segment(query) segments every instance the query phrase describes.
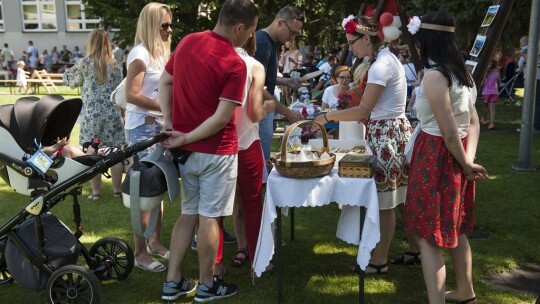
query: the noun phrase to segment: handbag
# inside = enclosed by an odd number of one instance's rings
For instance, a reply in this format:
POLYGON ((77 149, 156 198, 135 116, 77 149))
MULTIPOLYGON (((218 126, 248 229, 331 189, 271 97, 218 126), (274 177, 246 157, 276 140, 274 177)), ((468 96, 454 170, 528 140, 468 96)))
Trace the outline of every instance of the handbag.
POLYGON ((110 96, 110 101, 122 110, 126 110, 127 102, 126 98, 125 97, 125 83, 126 79, 124 78, 120 83, 112 92, 110 96))

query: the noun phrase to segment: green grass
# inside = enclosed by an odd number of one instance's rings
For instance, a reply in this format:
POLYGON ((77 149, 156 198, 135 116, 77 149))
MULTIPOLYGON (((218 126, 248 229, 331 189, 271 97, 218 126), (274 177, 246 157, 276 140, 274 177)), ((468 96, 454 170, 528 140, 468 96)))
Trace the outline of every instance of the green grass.
MULTIPOLYGON (((499 103, 497 107, 496 130, 490 131, 483 127, 476 162, 485 165, 490 175, 490 179, 477 184, 476 228, 483 231, 491 231, 491 237, 483 240, 472 239, 474 285, 481 303, 533 303, 536 296, 525 292, 501 291, 493 289, 486 280, 487 274, 509 271, 523 263, 540 263, 540 213, 538 185, 540 185, 540 174, 533 172, 519 172, 512 169, 517 160, 520 134, 515 131, 519 126, 522 108, 499 103)), ((347 270, 355 260, 357 247, 348 245, 335 237, 335 230, 340 211, 334 203, 326 207, 312 208, 300 208, 296 210, 296 241, 291 241, 288 237, 290 228, 288 220, 284 219, 284 239, 287 243, 284 248, 284 303, 357 303, 358 278, 347 270)), ((102 187, 102 199, 95 202, 86 201, 90 186, 85 186, 81 198, 83 222, 86 231, 81 241, 88 247, 100 237, 116 236, 133 245, 129 212, 118 199, 113 199, 111 185, 107 179, 102 187)), ((365 290, 367 303, 427 303, 421 267, 416 266, 397 266, 391 265, 387 276, 367 276, 365 290)), ((102 303, 160 303, 161 286, 165 273, 146 273, 136 268, 126 280, 102 282, 102 303)), ((238 283, 240 288, 238 295, 222 302, 227 303, 275 303, 277 299, 276 270, 252 281, 247 266, 239 269, 228 266, 236 249, 235 245, 225 245, 224 261, 228 271, 225 279, 238 283)), ((16 284, 0 287, 0 303, 47 303, 44 293, 25 289, 16 284)), ((27 197, 15 193, 0 181, 0 226, 29 202, 27 197)), ((169 242, 172 227, 179 214, 180 206, 178 201, 171 205, 166 204, 162 237, 165 243, 169 242)), ((67 199, 51 211, 69 226, 73 227, 71 205, 67 199)), ((406 246, 404 233, 398 230, 391 247, 390 258, 403 252, 406 246)), ((196 253, 190 251, 184 272, 188 276, 194 278, 198 277, 196 253)), ((540 162, 540 135, 534 135, 531 154, 531 162, 537 169, 540 162)), ((455 287, 452 265, 446 255, 448 277, 446 285, 448 289, 455 287)), ((193 296, 176 301, 178 303, 192 303, 193 296)), ((6 102, 11 95, 2 95, 0 103, 10 103, 16 99, 6 102)), ((226 226, 231 232, 230 219, 226 219, 226 226)))

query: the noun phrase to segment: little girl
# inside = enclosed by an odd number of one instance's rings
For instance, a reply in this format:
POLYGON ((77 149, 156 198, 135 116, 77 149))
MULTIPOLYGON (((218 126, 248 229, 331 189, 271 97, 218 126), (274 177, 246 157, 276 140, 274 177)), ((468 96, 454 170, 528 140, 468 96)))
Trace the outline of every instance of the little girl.
POLYGON ((482 124, 487 124, 486 117, 489 108, 490 117, 490 121, 488 129, 494 129, 495 109, 495 105, 498 100, 498 90, 500 82, 500 77, 499 72, 496 61, 492 60, 490 65, 490 69, 483 82, 483 90, 482 92, 484 105, 483 109, 482 124))
POLYGON ((23 89, 24 90, 24 94, 27 94, 27 78, 26 73, 24 69, 25 65, 25 61, 19 61, 17 65, 17 69, 16 84, 19 88, 18 92, 21 93, 23 89))

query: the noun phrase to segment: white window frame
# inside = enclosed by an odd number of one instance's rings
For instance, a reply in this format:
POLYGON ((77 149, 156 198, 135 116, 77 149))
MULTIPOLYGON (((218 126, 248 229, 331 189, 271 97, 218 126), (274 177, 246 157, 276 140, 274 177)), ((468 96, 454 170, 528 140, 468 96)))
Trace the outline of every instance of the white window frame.
POLYGON ((23 28, 23 32, 58 32, 58 24, 56 16, 57 15, 56 4, 56 0, 33 0, 29 1, 21 1, 21 17, 23 28), (25 6, 31 6, 35 4, 37 11, 37 18, 34 20, 29 19, 25 19, 25 6), (44 19, 45 12, 41 10, 43 5, 52 5, 54 8, 54 19, 44 19), (26 29, 26 24, 34 24, 37 23, 38 27, 34 29, 26 29), (55 28, 53 29, 48 29, 43 27, 44 24, 54 24, 55 28))
POLYGON ((66 32, 88 32, 94 30, 95 28, 99 28, 101 22, 101 18, 95 19, 87 19, 86 17, 85 6, 81 0, 65 0, 65 8, 66 32), (80 8, 80 19, 70 19, 68 15, 68 6, 74 6, 78 5, 80 8), (82 28, 73 29, 69 26, 74 24, 82 25, 82 28), (98 25, 93 27, 88 27, 89 24, 98 25))
POLYGON ((3 2, 4 1, 0 0, 0 10, 1 14, 0 19, 0 32, 5 32, 5 27, 4 18, 5 12, 3 8, 3 2))

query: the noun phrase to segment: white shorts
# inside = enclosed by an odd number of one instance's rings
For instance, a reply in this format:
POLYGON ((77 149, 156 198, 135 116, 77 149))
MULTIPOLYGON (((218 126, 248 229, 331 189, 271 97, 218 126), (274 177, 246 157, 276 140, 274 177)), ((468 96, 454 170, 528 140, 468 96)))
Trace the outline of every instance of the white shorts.
POLYGON ((182 201, 182 213, 188 215, 194 215, 198 214, 207 217, 216 217, 232 215, 236 186, 238 169, 237 155, 219 155, 193 152, 189 157, 184 165, 179 165, 181 177, 182 201))

